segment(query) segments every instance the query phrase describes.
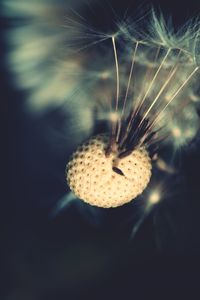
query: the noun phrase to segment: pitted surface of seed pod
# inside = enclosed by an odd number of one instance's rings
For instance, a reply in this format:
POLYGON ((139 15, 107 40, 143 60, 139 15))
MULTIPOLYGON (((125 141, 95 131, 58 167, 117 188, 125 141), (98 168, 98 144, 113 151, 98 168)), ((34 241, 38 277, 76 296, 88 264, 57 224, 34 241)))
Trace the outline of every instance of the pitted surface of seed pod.
POLYGON ((67 166, 67 181, 71 190, 72 190, 77 197, 90 204, 95 206, 107 208, 113 207, 117 207, 129 202, 141 194, 148 184, 151 176, 151 160, 145 148, 141 147, 135 150, 126 157, 119 159, 116 153, 111 153, 107 158, 105 154, 108 145, 109 139, 107 135, 98 135, 93 137, 85 143, 78 147, 67 166))

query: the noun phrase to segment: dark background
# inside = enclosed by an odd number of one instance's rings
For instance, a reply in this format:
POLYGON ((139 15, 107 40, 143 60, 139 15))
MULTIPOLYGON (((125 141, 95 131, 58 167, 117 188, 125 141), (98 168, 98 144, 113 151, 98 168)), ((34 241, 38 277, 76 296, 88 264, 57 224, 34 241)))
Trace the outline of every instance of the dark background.
MULTIPOLYGON (((178 180, 173 176, 167 179, 173 191, 172 196, 153 211, 142 225, 134 240, 130 244, 129 237, 131 228, 138 219, 141 204, 130 204, 113 210, 93 209, 83 204, 74 204, 54 218, 50 218, 50 211, 55 204, 67 191, 64 175, 66 162, 70 151, 68 145, 60 147, 62 140, 54 140, 49 133, 49 127, 59 127, 62 122, 62 112, 55 110, 37 118, 25 113, 23 108, 26 95, 14 87, 12 74, 8 70, 5 63, 7 48, 4 37, 4 30, 11 25, 6 18, 1 17, 1 80, 1 145, 1 168, 2 182, 0 218, 0 259, 2 278, 0 282, 0 299, 7 300, 86 299, 138 299, 149 298, 156 293, 162 299, 178 299, 184 294, 190 299, 194 299, 194 295, 199 289, 200 219, 199 215, 200 187, 200 143, 198 135, 192 144, 181 151, 178 158, 181 163, 181 175, 178 180), (159 238, 159 248, 156 240, 156 231, 159 238), (176 187, 174 181, 178 182, 176 187)), ((180 25, 190 17, 197 17, 200 12, 200 2, 192 0, 185 3, 178 1, 153 1, 154 5, 162 10, 166 16, 172 15, 175 25, 180 25)), ((105 3, 95 17, 88 13, 88 20, 97 27, 105 29, 112 27, 110 6, 105 3)), ((140 1, 108 1, 120 16, 130 4, 130 15, 140 3, 140 1)), ((145 7, 146 2, 141 5, 145 7)))

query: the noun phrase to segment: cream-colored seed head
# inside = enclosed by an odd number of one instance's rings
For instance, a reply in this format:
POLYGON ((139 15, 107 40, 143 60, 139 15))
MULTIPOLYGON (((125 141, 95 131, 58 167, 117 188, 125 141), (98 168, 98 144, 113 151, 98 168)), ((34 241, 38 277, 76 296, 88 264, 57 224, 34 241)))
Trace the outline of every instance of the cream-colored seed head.
POLYGON ((113 207, 117 207, 129 202, 141 194, 146 187, 151 177, 151 160, 145 148, 141 147, 135 150, 127 156, 121 159, 117 158, 117 153, 111 153, 107 158, 105 153, 108 146, 109 138, 105 135, 99 135, 91 138, 89 141, 78 147, 67 166, 67 181, 71 190, 72 190, 77 197, 90 204, 95 206, 107 208, 113 207))

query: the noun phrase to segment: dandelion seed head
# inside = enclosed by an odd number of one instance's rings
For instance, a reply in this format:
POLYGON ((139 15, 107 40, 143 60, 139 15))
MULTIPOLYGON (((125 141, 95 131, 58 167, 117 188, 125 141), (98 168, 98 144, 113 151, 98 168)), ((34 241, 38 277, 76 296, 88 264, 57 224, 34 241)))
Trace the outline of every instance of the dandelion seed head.
POLYGON ((108 146, 109 138, 107 135, 99 135, 94 137, 80 146, 74 153, 70 161, 67 166, 67 179, 69 186, 76 196, 91 205, 107 208, 112 207, 117 207, 129 202, 141 194, 148 184, 151 176, 151 171, 152 167, 151 160, 147 151, 143 148, 136 149, 129 155, 124 158, 119 159, 117 152, 113 152, 108 156, 106 156, 106 150, 108 146))

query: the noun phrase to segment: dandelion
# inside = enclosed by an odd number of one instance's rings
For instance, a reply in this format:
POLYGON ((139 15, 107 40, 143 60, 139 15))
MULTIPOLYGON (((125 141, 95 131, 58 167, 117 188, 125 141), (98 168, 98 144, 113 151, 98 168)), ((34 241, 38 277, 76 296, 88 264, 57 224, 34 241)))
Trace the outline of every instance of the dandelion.
POLYGON ((131 152, 131 154, 121 159, 118 156, 118 151, 113 151, 108 155, 105 153, 110 150, 107 149, 109 142, 109 137, 104 135, 100 135, 92 138, 85 144, 84 144, 73 154, 73 158, 69 163, 67 169, 67 179, 70 187, 80 199, 84 200, 88 203, 94 205, 107 208, 112 207, 116 207, 128 202, 133 199, 141 193, 149 182, 151 174, 151 164, 149 156, 146 150, 143 148, 136 149, 131 152))
POLYGON ((5 13, 23 18, 28 13, 31 17, 30 22, 10 31, 8 37, 13 47, 9 57, 9 65, 17 75, 17 85, 29 91, 29 108, 35 112, 44 111, 50 107, 60 105, 72 116, 74 129, 78 137, 74 144, 78 147, 67 164, 66 177, 69 187, 76 196, 71 195, 59 205, 60 209, 77 197, 92 205, 107 208, 120 206, 135 199, 146 190, 150 191, 147 200, 147 208, 152 207, 160 201, 161 195, 158 190, 151 190, 151 177, 155 169, 159 169, 165 173, 171 174, 177 171, 175 167, 170 162, 175 151, 187 144, 194 138, 199 128, 199 120, 196 110, 199 99, 198 91, 200 47, 199 24, 195 21, 190 21, 181 28, 175 30, 172 25, 167 23, 162 15, 157 16, 153 9, 149 15, 136 21, 129 20, 117 23, 117 31, 106 33, 98 30, 88 25, 87 20, 75 9, 61 1, 57 4, 45 1, 37 2, 37 9, 33 10, 22 0, 21 9, 11 0, 5 3, 5 13), (173 153, 168 153, 167 157, 163 158, 161 148, 171 146, 173 153))
MULTIPOLYGON (((113 207, 121 205, 134 199, 143 192, 150 180, 153 158, 158 155, 160 143, 174 141, 174 145, 183 144, 194 136, 199 125, 192 116, 196 113, 189 113, 191 99, 182 100, 184 90, 186 89, 185 98, 188 90, 187 85, 192 82, 199 69, 195 53, 198 32, 194 31, 193 42, 188 43, 188 31, 180 36, 180 33, 174 34, 167 30, 163 19, 158 20, 153 12, 153 24, 150 32, 146 34, 146 40, 142 35, 134 36, 127 30, 125 36, 129 36, 132 43, 132 55, 130 64, 121 63, 123 72, 122 84, 120 80, 120 67, 116 43, 117 39, 126 39, 120 29, 117 35, 111 35, 112 46, 116 70, 116 92, 113 96, 114 102, 111 106, 111 113, 108 120, 110 127, 110 134, 108 139, 95 137, 89 140, 86 148, 83 147, 75 153, 67 168, 67 179, 70 187, 78 197, 93 205, 104 207, 113 207), (174 124, 190 119, 190 125, 185 129, 184 125, 180 126, 174 124), (105 175, 101 171, 101 159, 106 167, 105 175), (90 169, 85 158, 89 154, 92 171, 90 169), (126 180, 129 180, 133 172, 131 186, 126 185, 126 180), (95 160, 95 156, 101 148, 100 158, 95 160), (92 180, 93 176, 98 176, 98 183, 92 180), (87 185, 84 180, 84 176, 88 177, 87 185), (173 110, 168 110, 171 104, 173 110), (80 164, 85 167, 79 169, 80 164), (130 71, 126 70, 128 64, 130 71), (136 161, 131 159, 136 156, 136 161), (124 171, 128 168, 128 172, 124 171)), ((152 204, 157 199, 155 195, 150 197, 152 204)), ((193 29, 189 28, 192 33, 193 29)))

